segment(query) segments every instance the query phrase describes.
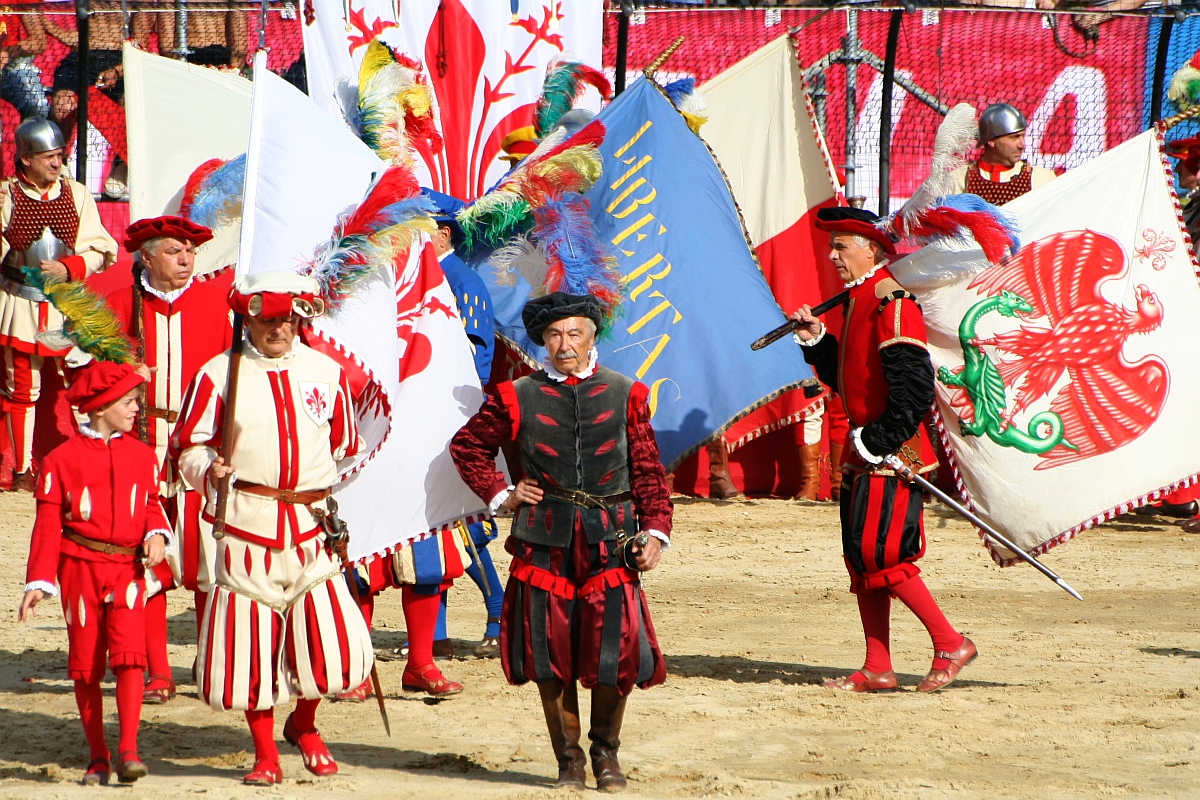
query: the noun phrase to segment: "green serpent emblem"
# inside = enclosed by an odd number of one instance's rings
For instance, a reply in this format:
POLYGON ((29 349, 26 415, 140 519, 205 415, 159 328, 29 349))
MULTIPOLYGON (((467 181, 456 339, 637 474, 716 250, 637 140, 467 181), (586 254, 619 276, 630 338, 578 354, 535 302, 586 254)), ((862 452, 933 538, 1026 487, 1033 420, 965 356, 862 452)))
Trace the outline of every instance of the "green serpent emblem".
POLYGON ((985 315, 994 311, 1005 317, 1014 318, 1019 313, 1032 313, 1033 309, 1028 300, 1006 289, 1000 295, 984 299, 969 310, 959 325, 958 334, 964 357, 964 368, 956 374, 945 366, 939 368, 937 378, 943 385, 964 388, 974 408, 974 421, 958 417, 962 436, 987 436, 998 445, 1014 448, 1028 454, 1043 454, 1060 445, 1073 449, 1078 449, 1063 438, 1063 423, 1059 414, 1047 410, 1032 417, 1025 431, 1015 428, 1005 414, 1007 407, 1007 390, 999 371, 978 341, 974 329, 985 315), (1049 427, 1043 437, 1038 432, 1045 426, 1049 427))

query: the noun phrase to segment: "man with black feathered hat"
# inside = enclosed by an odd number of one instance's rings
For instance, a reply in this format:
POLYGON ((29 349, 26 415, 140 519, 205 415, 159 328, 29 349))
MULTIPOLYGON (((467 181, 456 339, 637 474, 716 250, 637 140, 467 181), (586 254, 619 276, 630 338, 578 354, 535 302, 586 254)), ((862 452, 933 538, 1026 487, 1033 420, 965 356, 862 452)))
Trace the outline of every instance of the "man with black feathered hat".
POLYGON ((669 545, 673 508, 650 419, 646 386, 597 364, 596 337, 605 324, 604 308, 594 296, 553 292, 527 302, 522 317, 531 340, 544 344, 547 354, 541 371, 500 386, 451 442, 451 453, 464 480, 496 513, 503 509, 516 514, 506 548, 513 557, 503 608, 500 641, 502 665, 510 684, 537 682, 559 770, 558 787, 584 788, 586 759, 579 742, 581 730, 576 681, 591 690, 590 753, 598 789, 616 791, 626 784, 616 755, 626 700, 635 685, 646 689, 665 680, 665 667, 638 574, 657 566, 662 548, 669 545), (499 446, 512 440, 518 445, 524 477, 512 486, 494 465, 499 446))
POLYGON ((824 682, 827 688, 853 692, 890 692, 899 688, 890 653, 890 600, 895 595, 919 618, 931 635, 935 653, 930 671, 916 689, 929 693, 949 684, 976 655, 975 645, 951 625, 926 587, 916 562, 925 552, 922 493, 885 466, 883 458, 895 452, 920 474, 935 469, 938 463, 921 424, 934 402, 934 378, 921 308, 888 271, 887 256, 897 252, 884 220, 861 208, 828 208, 819 210, 815 227, 829 233, 830 259, 850 293, 841 339, 835 339, 805 305, 792 316, 802 325, 795 336, 821 379, 841 393, 851 428, 844 449, 840 501, 843 553, 857 599, 866 642, 864 667, 844 678, 824 682))

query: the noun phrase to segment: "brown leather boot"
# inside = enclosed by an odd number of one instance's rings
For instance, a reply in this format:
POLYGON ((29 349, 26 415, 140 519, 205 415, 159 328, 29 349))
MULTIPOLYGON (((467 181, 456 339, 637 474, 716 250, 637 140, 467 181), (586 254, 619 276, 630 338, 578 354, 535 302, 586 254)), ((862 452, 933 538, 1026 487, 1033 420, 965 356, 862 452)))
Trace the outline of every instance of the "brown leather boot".
POLYGON ((709 443, 706 448, 709 459, 710 483, 710 498, 726 500, 735 499, 743 496, 733 483, 729 470, 728 452, 723 435, 709 443))
POLYGON ((538 682, 541 698, 553 749, 558 763, 559 773, 555 788, 585 789, 587 758, 579 744, 581 732, 576 685, 572 683, 565 688, 556 681, 538 682))
POLYGON ((819 469, 820 444, 799 445, 800 465, 800 486, 793 500, 817 501, 820 479, 819 469))
POLYGON ((830 465, 831 499, 835 502, 839 502, 841 497, 842 477, 843 479, 841 468, 843 461, 843 457, 844 443, 831 444, 830 449, 830 465))
POLYGON ((618 760, 619 738, 627 698, 619 695, 615 687, 599 685, 591 691, 591 728, 588 735, 591 741, 590 752, 593 773, 597 781, 597 790, 615 792, 625 790, 627 783, 618 760))

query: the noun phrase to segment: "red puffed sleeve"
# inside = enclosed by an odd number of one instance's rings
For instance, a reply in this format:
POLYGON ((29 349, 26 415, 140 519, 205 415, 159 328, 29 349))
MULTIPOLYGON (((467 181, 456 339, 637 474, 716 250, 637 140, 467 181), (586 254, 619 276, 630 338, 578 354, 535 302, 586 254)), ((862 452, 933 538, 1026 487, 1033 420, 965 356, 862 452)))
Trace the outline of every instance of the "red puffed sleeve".
POLYGON ((495 461, 501 445, 513 440, 519 426, 519 408, 512 382, 497 385, 497 395, 487 395, 480 409, 453 437, 450 444, 450 453, 460 475, 469 488, 489 504, 496 495, 508 487, 508 480, 496 467, 495 461))
POLYGON ((44 460, 35 490, 36 514, 27 566, 26 584, 43 583, 53 587, 56 580, 63 530, 62 518, 65 490, 59 463, 53 453, 44 460))
POLYGON ((651 423, 651 414, 647 400, 649 392, 646 386, 640 382, 634 384, 630 394, 627 416, 627 431, 631 489, 633 496, 634 507, 642 530, 652 529, 661 532, 669 538, 672 530, 673 506, 655 435, 651 423))
POLYGON ((877 316, 877 333, 878 349, 882 350, 896 344, 912 344, 927 350, 927 334, 920 306, 909 295, 893 300, 886 305, 877 316))

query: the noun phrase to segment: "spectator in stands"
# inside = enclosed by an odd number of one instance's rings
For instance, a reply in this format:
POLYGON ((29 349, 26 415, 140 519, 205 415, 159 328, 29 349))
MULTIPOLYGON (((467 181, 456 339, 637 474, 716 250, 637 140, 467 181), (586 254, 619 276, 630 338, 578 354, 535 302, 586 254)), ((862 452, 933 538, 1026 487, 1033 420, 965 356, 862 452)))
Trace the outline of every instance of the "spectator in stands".
POLYGON ((46 91, 41 81, 41 73, 32 60, 46 49, 46 35, 43 15, 32 3, 20 2, 4 7, 5 13, 0 14, 0 97, 14 106, 23 119, 36 116, 45 117, 48 111, 46 91), (25 8, 30 9, 24 13, 12 13, 25 8))
MULTIPOLYGON (((92 0, 89 33, 88 83, 96 86, 116 103, 122 103, 124 87, 121 49, 124 39, 124 19, 120 3, 112 0, 92 0)), ((65 128, 74 126, 70 121, 78 105, 77 89, 79 80, 78 32, 73 28, 63 28, 51 17, 45 17, 45 26, 50 35, 70 48, 71 52, 63 58, 54 71, 52 93, 49 112, 51 120, 65 128)))
POLYGON ((1005 103, 989 105, 980 115, 978 138, 982 151, 977 161, 959 169, 953 175, 958 191, 975 194, 995 205, 1002 205, 1052 180, 1056 176, 1053 171, 1032 165, 1022 157, 1026 146, 1025 131, 1028 126, 1025 116, 1013 106, 1005 103))

